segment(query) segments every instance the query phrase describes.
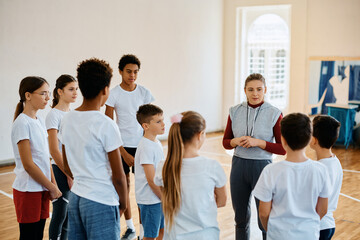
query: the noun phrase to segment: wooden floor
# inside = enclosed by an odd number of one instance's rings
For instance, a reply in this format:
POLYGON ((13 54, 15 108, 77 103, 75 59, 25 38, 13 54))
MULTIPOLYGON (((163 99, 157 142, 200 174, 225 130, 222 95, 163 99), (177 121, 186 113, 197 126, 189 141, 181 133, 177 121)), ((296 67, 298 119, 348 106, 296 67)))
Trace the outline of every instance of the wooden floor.
MULTIPOLYGON (((340 147, 333 150, 340 160, 344 171, 344 176, 338 208, 334 215, 336 222, 336 231, 333 239, 338 240, 342 239, 346 240, 350 240, 360 239, 360 150, 351 148, 347 150, 340 147)), ((19 234, 12 197, 12 190, 11 186, 15 176, 12 171, 15 166, 9 166, 0 168, 0 240, 13 239, 18 239, 19 234)), ((222 165, 228 177, 230 175, 231 157, 232 153, 224 150, 222 146, 222 133, 208 134, 207 139, 201 150, 202 155, 219 161, 222 165)), ((227 183, 228 197, 227 206, 218 210, 218 220, 221 231, 221 240, 229 240, 234 239, 234 215, 232 209, 229 187, 229 183, 227 183)), ((134 188, 134 179, 132 175, 131 180, 131 206, 135 225, 138 229, 138 216, 135 203, 134 188)), ((261 235, 254 217, 251 218, 251 240, 261 239, 261 235)), ((307 152, 308 157, 315 159, 315 153, 309 148, 307 152)), ((48 230, 49 220, 47 220, 44 239, 48 239, 48 230)), ((121 220, 121 228, 122 232, 126 229, 123 217, 121 220)), ((273 161, 280 161, 284 157, 278 157, 273 161)), ((252 205, 253 215, 255 217, 255 209, 252 205)), ((164 143, 165 151, 166 153, 166 144, 164 143)))

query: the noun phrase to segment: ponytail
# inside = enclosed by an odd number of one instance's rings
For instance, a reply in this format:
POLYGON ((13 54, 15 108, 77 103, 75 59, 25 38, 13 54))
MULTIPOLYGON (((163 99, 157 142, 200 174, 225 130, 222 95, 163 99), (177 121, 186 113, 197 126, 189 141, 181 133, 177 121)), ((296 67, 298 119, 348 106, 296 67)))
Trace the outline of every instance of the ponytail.
POLYGON ((163 167, 162 174, 164 185, 162 193, 162 200, 164 216, 166 225, 171 229, 174 221, 174 217, 178 212, 180 208, 181 202, 181 170, 183 154, 184 148, 180 130, 180 123, 174 123, 171 127, 169 132, 168 143, 168 151, 167 155, 166 160, 163 167))
POLYGON ((53 108, 58 104, 60 97, 57 90, 59 89, 55 87, 53 91, 53 98, 51 108, 53 108))
POLYGON ((22 100, 20 100, 16 107, 14 115, 14 117, 13 121, 15 121, 16 118, 23 112, 24 108, 24 104, 22 100))
POLYGON ((56 81, 56 85, 53 91, 53 99, 51 107, 53 108, 59 103, 60 97, 58 93, 58 89, 62 89, 67 86, 67 84, 72 82, 76 82, 76 79, 70 75, 64 74, 63 73, 56 81))
POLYGON ((191 111, 181 113, 181 117, 173 116, 175 120, 170 128, 168 140, 168 152, 162 171, 162 177, 164 185, 162 189, 162 202, 165 221, 166 226, 171 229, 174 223, 174 219, 180 210, 181 202, 181 176, 182 162, 184 151, 184 144, 192 141, 195 135, 205 130, 206 125, 203 117, 198 113, 191 111))
POLYGON ((24 108, 24 104, 26 104, 26 100, 25 93, 27 92, 32 93, 41 87, 42 87, 43 84, 48 84, 48 82, 43 78, 35 76, 30 76, 25 78, 20 82, 19 91, 20 100, 16 107, 16 109, 14 115, 14 122, 18 116, 23 112, 24 108))

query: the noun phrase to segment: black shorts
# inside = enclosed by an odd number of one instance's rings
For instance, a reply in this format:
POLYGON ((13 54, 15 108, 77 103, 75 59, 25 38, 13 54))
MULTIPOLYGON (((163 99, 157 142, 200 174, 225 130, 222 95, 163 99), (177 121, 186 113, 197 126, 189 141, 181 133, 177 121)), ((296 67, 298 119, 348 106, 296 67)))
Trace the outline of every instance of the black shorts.
MULTIPOLYGON (((137 148, 124 147, 124 148, 128 153, 134 157, 135 157, 135 155, 137 148)), ((127 164, 124 160, 122 156, 122 159, 123 167, 125 174, 128 174, 130 172, 130 168, 127 164)), ((131 167, 132 169, 132 173, 136 172, 135 171, 135 167, 133 167, 135 166, 131 167)))

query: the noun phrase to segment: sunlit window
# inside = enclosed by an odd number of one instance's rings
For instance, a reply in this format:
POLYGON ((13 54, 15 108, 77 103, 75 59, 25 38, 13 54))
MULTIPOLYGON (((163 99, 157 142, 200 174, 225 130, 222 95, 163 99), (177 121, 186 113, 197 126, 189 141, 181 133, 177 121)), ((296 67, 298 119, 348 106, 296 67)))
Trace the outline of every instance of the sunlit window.
POLYGON ((289 30, 287 24, 282 18, 275 14, 264 14, 257 18, 250 26, 247 36, 247 47, 248 65, 247 69, 248 75, 252 73, 260 73, 265 76, 267 84, 267 101, 279 108, 284 109, 287 104, 287 87, 288 81, 287 77, 289 40, 289 30))

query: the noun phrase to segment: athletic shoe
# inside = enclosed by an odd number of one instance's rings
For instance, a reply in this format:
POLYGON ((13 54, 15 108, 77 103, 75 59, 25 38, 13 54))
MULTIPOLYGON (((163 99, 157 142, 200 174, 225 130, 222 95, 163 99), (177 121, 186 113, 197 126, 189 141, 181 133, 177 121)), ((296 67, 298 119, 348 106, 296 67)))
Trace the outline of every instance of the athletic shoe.
POLYGON ((121 238, 121 240, 131 240, 136 239, 136 232, 130 228, 127 228, 126 232, 125 232, 121 238))

